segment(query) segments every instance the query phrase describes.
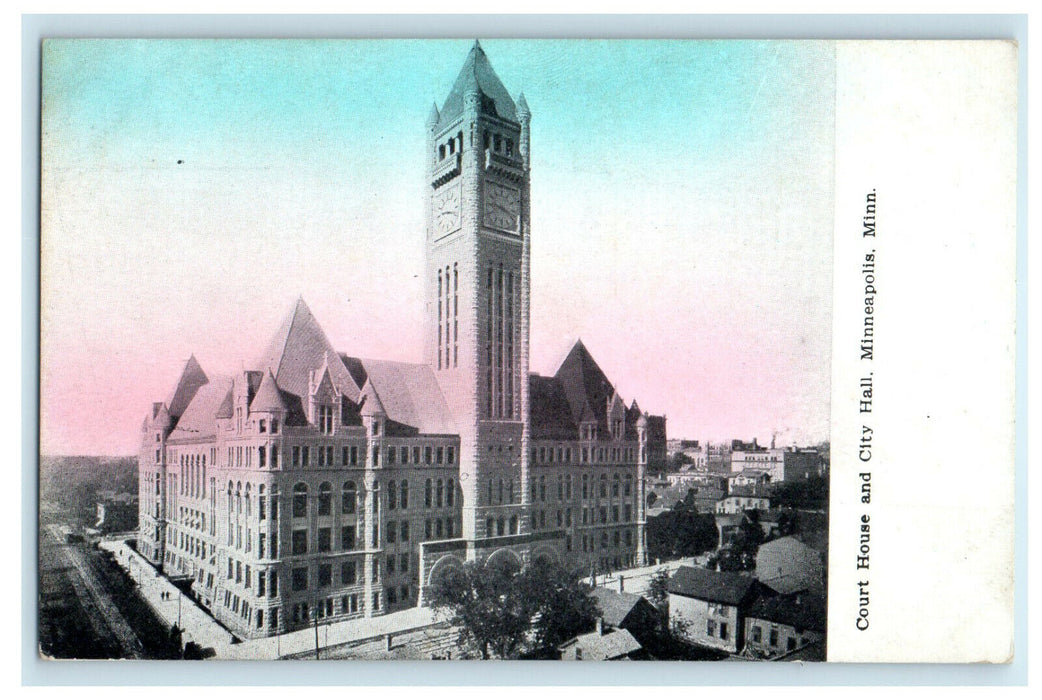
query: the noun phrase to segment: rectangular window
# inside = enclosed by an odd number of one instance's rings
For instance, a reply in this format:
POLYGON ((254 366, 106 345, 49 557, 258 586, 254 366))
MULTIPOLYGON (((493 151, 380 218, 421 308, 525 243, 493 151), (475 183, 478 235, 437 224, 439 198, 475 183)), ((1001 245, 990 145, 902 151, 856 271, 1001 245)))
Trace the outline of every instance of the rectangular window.
POLYGON ((292 590, 296 592, 307 590, 307 580, 308 576, 306 566, 292 569, 292 590))
POLYGON ((318 552, 331 552, 331 528, 318 528, 318 552))
POLYGON ((264 559, 266 554, 266 535, 261 533, 258 537, 258 556, 260 559, 264 559))
POLYGON ((399 568, 402 573, 407 573, 409 570, 409 553, 404 553, 400 555, 399 568))
POLYGON ((341 581, 342 585, 352 585, 356 583, 357 579, 356 562, 351 561, 341 563, 341 581))
POLYGON ((292 534, 292 554, 295 555, 307 554, 307 530, 294 530, 292 534))
POLYGON ((706 635, 709 637, 716 637, 716 621, 709 619, 711 620, 707 620, 706 635))
POLYGON ((396 521, 388 521, 386 529, 386 539, 387 543, 395 543, 397 538, 396 521))
POLYGON ((777 629, 770 629, 770 647, 777 647, 778 645, 779 634, 777 629))
POLYGON ((306 446, 302 446, 301 456, 302 466, 310 466, 309 446, 304 445, 306 446))
POLYGON ((409 542, 409 521, 404 521, 400 523, 400 540, 403 542, 409 542))
POLYGON ((355 548, 355 528, 352 526, 343 526, 341 529, 341 539, 342 549, 346 551, 351 550, 355 548))
POLYGON ((388 575, 393 575, 396 570, 395 559, 395 555, 389 555, 386 561, 386 566, 388 575))
POLYGON ((318 575, 318 585, 321 587, 327 587, 331 585, 332 581, 332 566, 329 564, 323 564, 319 566, 318 575))
POLYGON ((760 626, 754 625, 752 628, 752 641, 759 644, 762 640, 762 630, 760 626))
POLYGON ((379 466, 379 460, 380 452, 379 448, 374 448, 372 456, 373 456, 373 466, 379 466))
POLYGON ((720 640, 728 640, 728 624, 724 622, 720 622, 720 640))
POLYGON ((446 461, 450 464, 454 463, 455 453, 454 446, 451 445, 446 448, 447 452, 447 456, 446 461))
POLYGON ((300 446, 294 445, 292 448, 292 453, 291 462, 293 467, 300 466, 300 446))

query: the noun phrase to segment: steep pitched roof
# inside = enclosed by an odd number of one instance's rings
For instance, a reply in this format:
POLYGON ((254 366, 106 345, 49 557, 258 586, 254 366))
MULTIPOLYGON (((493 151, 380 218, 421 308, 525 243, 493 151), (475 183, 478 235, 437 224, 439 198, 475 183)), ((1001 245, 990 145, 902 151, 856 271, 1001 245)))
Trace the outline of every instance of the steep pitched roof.
POLYGON ((779 593, 786 594, 810 590, 821 590, 823 586, 823 567, 821 555, 815 550, 792 536, 786 536, 762 544, 757 552, 756 565, 756 577, 763 583, 779 593))
POLYGON ((410 427, 424 434, 452 435, 458 432, 450 411, 431 368, 424 364, 346 357, 342 359, 353 377, 364 385, 369 383, 375 391, 389 421, 410 427))
POLYGON ((605 624, 615 627, 619 627, 636 607, 643 601, 650 606, 641 596, 636 594, 616 591, 601 587, 596 587, 589 594, 595 599, 601 612, 601 616, 605 624))
POLYGON ((216 434, 216 416, 226 397, 230 395, 232 384, 232 377, 214 376, 209 382, 198 389, 177 422, 169 437, 171 441, 194 439, 214 438, 216 434))
POLYGON ((626 629, 615 629, 604 633, 592 632, 578 636, 560 646, 559 650, 563 651, 574 646, 582 649, 582 660, 607 660, 623 658, 642 649, 641 645, 626 629))
POLYGON ((193 354, 188 359, 171 397, 167 404, 170 415, 175 418, 184 412, 198 389, 209 381, 206 375, 193 354))
POLYGON ((328 357, 330 376, 338 390, 353 402, 358 402, 361 387, 353 379, 304 301, 300 297, 273 338, 268 348, 257 363, 259 369, 272 372, 279 388, 303 399, 308 395, 310 371, 320 368, 328 357))
POLYGON ((530 429, 532 439, 554 439, 569 440, 574 439, 578 433, 577 424, 573 422, 571 410, 560 381, 552 377, 545 377, 533 374, 530 378, 530 429))
POLYGON ((518 123, 517 111, 515 103, 493 69, 479 43, 476 40, 440 112, 438 123, 439 128, 448 126, 463 112, 465 95, 476 90, 482 98, 482 112, 518 123))
POLYGON ((738 606, 752 591, 756 582, 752 577, 733 572, 720 572, 714 570, 682 566, 673 574, 668 583, 669 593, 715 602, 738 606))
POLYGON ((249 409, 252 412, 282 412, 286 411, 286 407, 273 375, 270 369, 265 373, 255 396, 250 404, 249 409))
POLYGON ((560 381, 565 395, 571 409, 573 422, 578 423, 587 411, 587 406, 592 410, 600 429, 606 429, 607 425, 606 417, 608 402, 615 394, 614 388, 582 342, 578 340, 563 361, 555 374, 555 378, 560 381))

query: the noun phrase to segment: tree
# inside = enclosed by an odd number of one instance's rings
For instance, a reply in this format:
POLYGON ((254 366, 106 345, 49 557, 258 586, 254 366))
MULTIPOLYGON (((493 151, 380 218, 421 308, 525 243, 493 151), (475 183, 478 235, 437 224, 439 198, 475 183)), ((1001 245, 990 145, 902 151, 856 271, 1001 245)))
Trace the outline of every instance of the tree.
POLYGON ((460 628, 460 644, 470 644, 479 651, 483 659, 497 657, 502 659, 515 658, 530 628, 532 618, 538 608, 538 602, 531 599, 516 579, 519 572, 516 565, 504 562, 488 566, 469 561, 460 567, 446 571, 431 584, 430 601, 434 608, 451 612, 450 623, 460 628))
POLYGON ((581 574, 576 570, 568 570, 545 559, 541 559, 532 563, 520 576, 520 583, 526 594, 538 603, 538 614, 533 628, 535 644, 543 650, 554 650, 562 643, 591 628, 600 612, 595 601, 590 595, 591 587, 579 581, 581 574))
POLYGON ((451 613, 450 623, 460 628, 460 644, 470 644, 481 653, 482 658, 518 658, 530 644, 540 651, 552 651, 563 642, 592 627, 599 612, 595 600, 589 596, 590 587, 579 582, 580 573, 540 559, 521 572, 515 564, 481 565, 472 562, 445 573, 431 585, 430 598, 433 607, 447 610, 451 613))
POLYGON ((668 614, 668 583, 670 579, 670 574, 668 570, 664 569, 660 569, 651 578, 645 596, 662 614, 668 614))

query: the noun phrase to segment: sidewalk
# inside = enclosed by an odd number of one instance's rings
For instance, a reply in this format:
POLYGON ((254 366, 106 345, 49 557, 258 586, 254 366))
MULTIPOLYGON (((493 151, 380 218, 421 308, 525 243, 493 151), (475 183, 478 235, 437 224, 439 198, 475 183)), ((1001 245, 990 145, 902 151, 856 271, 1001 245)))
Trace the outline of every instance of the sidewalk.
MULTIPOLYGON (((119 564, 139 586, 139 591, 156 613, 169 625, 177 624, 179 599, 183 642, 193 641, 204 648, 213 648, 216 659, 268 660, 297 655, 313 655, 315 647, 315 629, 311 627, 271 637, 232 643, 232 634, 186 596, 180 595, 180 591, 125 542, 119 541, 104 541, 98 546, 111 552, 119 564), (169 593, 169 600, 164 600, 160 595, 165 592, 169 593)), ((411 608, 397 612, 371 618, 360 618, 330 623, 318 623, 319 650, 379 638, 386 635, 424 628, 438 623, 433 610, 428 608, 411 608)))
POLYGON ((589 584, 618 591, 620 576, 623 580, 623 592, 641 594, 646 591, 654 574, 664 569, 671 574, 682 566, 703 565, 709 554, 704 554, 697 557, 685 557, 681 559, 668 561, 648 566, 614 571, 607 575, 597 574, 595 583, 591 584, 590 576, 582 579, 583 582, 589 584))
POLYGON ((169 625, 177 624, 180 610, 180 627, 183 631, 182 642, 194 642, 201 647, 214 649, 218 658, 222 657, 225 649, 233 647, 231 633, 218 623, 205 611, 157 571, 153 566, 131 547, 121 541, 101 541, 99 547, 111 552, 119 564, 138 585, 140 593, 156 613, 169 625), (162 593, 168 593, 168 599, 163 599, 162 593))

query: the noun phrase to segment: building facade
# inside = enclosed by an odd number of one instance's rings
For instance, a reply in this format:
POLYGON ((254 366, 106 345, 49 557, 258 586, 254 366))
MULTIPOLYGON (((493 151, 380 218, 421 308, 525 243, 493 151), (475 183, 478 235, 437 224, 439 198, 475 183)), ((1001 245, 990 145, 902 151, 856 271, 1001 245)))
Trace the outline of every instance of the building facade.
POLYGON ((578 341, 552 377, 529 372, 530 282, 530 112, 522 94, 515 103, 476 42, 440 110, 435 104, 426 125, 426 258, 423 363, 366 360, 336 350, 302 299, 298 300, 267 348, 249 369, 227 377, 207 374, 193 356, 167 401, 154 403, 143 425, 139 466, 140 510, 139 551, 165 573, 190 581, 193 595, 236 635, 253 638, 299 628, 321 619, 376 615, 423 603, 424 589, 442 571, 466 561, 525 563, 540 556, 598 571, 645 563, 645 473, 650 459, 665 459, 665 418, 641 412, 635 401, 627 406, 582 343, 578 341))

